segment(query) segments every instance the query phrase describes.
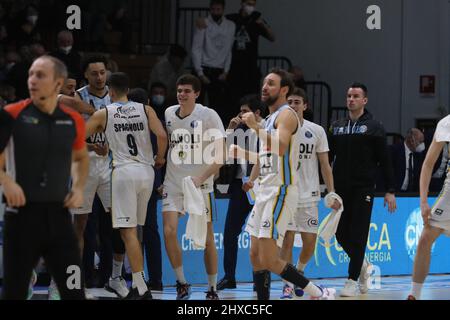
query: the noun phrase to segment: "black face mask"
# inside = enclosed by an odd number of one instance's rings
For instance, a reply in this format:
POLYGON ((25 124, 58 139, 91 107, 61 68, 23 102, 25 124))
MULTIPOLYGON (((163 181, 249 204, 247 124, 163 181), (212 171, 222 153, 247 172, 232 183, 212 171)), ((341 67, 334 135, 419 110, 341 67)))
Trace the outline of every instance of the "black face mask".
POLYGON ((222 17, 222 15, 211 15, 212 19, 216 22, 220 21, 222 17))

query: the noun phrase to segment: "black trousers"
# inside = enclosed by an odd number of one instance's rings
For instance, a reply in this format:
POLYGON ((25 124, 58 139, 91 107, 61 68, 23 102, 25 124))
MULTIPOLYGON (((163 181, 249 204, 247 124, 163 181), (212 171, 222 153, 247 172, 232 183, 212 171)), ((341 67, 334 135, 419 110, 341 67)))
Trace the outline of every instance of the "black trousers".
POLYGON ((344 209, 337 229, 336 236, 338 242, 350 258, 348 273, 350 279, 357 281, 363 264, 370 224, 374 197, 374 188, 358 188, 340 189, 336 188, 336 192, 342 197, 344 205, 344 209))
POLYGON ((154 190, 148 204, 147 210, 147 214, 145 224, 143 227, 143 246, 146 259, 149 276, 149 282, 152 284, 157 284, 162 283, 162 264, 161 241, 159 232, 158 228, 157 217, 157 205, 158 193, 154 190))
POLYGON ((62 203, 31 203, 16 211, 6 209, 4 220, 4 232, 3 255, 4 265, 3 298, 9 300, 25 300, 32 272, 42 256, 50 273, 56 282, 62 299, 84 299, 84 283, 81 271, 81 263, 79 253, 78 244, 73 227, 70 213, 63 207, 62 203), (68 287, 68 284, 74 284, 75 288, 68 287), (78 273, 73 271, 78 268, 78 273))
POLYGON ((237 263, 238 243, 238 238, 245 223, 247 217, 250 212, 252 207, 249 203, 246 194, 242 189, 242 180, 238 179, 234 179, 230 185, 230 199, 224 230, 224 259, 223 266, 224 264, 225 278, 231 280, 235 280, 235 272, 237 263))

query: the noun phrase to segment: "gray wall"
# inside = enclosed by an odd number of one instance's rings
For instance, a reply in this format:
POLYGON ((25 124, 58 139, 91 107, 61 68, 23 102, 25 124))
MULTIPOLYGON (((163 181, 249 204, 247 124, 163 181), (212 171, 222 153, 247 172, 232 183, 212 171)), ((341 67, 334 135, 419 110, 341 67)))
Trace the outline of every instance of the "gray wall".
MULTIPOLYGON (((366 83, 369 89, 369 110, 384 123, 388 131, 404 133, 409 127, 414 126, 416 118, 440 118, 446 114, 449 106, 449 55, 450 28, 449 24, 450 8, 447 0, 322 0, 259 0, 257 6, 274 30, 277 38, 275 44, 264 40, 260 44, 260 55, 283 55, 289 57, 293 63, 303 67, 307 80, 321 80, 329 83, 333 91, 333 106, 344 106, 347 87, 354 80, 366 83), (437 80, 437 91, 433 97, 422 97, 419 92, 419 75, 435 75, 437 80), (374 4, 381 8, 382 29, 373 31, 366 29, 367 7, 374 4)), ((209 0, 183 0, 181 5, 192 6, 208 6, 209 0)), ((227 0, 227 12, 234 12, 239 8, 240 0, 227 0)))

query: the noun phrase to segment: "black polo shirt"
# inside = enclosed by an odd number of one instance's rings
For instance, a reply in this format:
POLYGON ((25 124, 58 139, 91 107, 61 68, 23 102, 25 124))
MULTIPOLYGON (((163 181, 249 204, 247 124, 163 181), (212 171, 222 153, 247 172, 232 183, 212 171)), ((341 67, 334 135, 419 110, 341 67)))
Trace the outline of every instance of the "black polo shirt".
POLYGON ((51 115, 42 112, 28 99, 15 104, 8 105, 0 111, 0 152, 5 152, 7 173, 20 185, 24 192, 27 203, 58 202, 63 202, 69 190, 72 158, 72 150, 79 150, 85 147, 85 124, 81 116, 75 111, 63 105, 59 104, 51 115))

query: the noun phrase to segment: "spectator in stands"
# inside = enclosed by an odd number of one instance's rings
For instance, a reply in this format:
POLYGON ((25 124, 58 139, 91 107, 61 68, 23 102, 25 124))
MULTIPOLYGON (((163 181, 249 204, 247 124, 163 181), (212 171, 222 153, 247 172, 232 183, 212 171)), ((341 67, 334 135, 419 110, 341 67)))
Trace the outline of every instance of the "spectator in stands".
POLYGON ((46 55, 46 50, 43 44, 39 42, 35 42, 29 46, 29 49, 32 61, 33 61, 39 57, 44 55, 45 53, 46 55))
POLYGON ((30 61, 25 60, 15 51, 11 51, 6 54, 6 83, 10 85, 16 89, 16 94, 18 99, 21 100, 26 98, 29 96, 27 84, 28 70, 31 64, 30 61))
POLYGON ((158 82, 156 82, 151 85, 150 90, 150 106, 152 106, 157 114, 159 119, 162 121, 164 120, 164 115, 165 109, 169 106, 167 103, 167 90, 166 86, 162 83, 158 82))
POLYGON ((29 5, 24 11, 18 18, 19 20, 19 25, 15 32, 11 40, 12 40, 16 43, 16 47, 20 47, 24 45, 30 45, 31 43, 40 41, 41 37, 37 27, 37 22, 39 18, 39 13, 36 7, 29 5))
POLYGON ((296 87, 302 88, 306 92, 307 90, 303 70, 298 66, 292 66, 288 71, 292 74, 294 83, 296 87))
POLYGON ((18 100, 16 96, 16 92, 15 88, 9 85, 1 85, 0 88, 0 96, 5 103, 8 104, 15 102, 19 101, 18 100))
POLYGON ((420 173, 425 154, 424 134, 418 128, 410 128, 407 132, 404 142, 392 145, 390 148, 395 178, 395 187, 398 192, 419 192, 419 181, 420 173))
POLYGON ((262 14, 256 10, 256 0, 241 0, 241 8, 238 13, 227 15, 227 18, 235 23, 236 27, 231 66, 229 80, 232 104, 235 108, 239 107, 239 99, 246 94, 255 94, 260 92, 261 73, 257 64, 259 37, 261 36, 272 42, 275 41, 275 36, 272 30, 266 21, 262 18, 262 14))
MULTIPOLYGON (((243 188, 243 177, 249 177, 253 166, 250 162, 235 163, 222 167, 222 169, 226 168, 230 171, 230 175, 226 175, 229 180, 223 182, 230 185, 229 189, 230 201, 228 208, 224 230, 224 258, 223 263, 225 275, 217 285, 217 290, 230 289, 236 288, 236 281, 235 276, 237 263, 238 245, 238 239, 244 225, 247 217, 252 207, 243 188)), ((246 144, 245 149, 253 152, 257 152, 257 139, 256 135, 246 135, 248 128, 242 121, 242 114, 249 112, 254 112, 256 120, 262 126, 265 120, 262 117, 263 110, 259 98, 255 95, 247 95, 241 99, 240 113, 230 121, 227 131, 227 139, 236 137, 238 143, 243 140, 246 144), (239 138, 239 134, 247 136, 239 138)), ((228 144, 237 144, 236 141, 227 141, 228 144)), ((221 176, 224 172, 221 169, 221 176)))
POLYGON ((227 102, 229 101, 226 84, 231 65, 232 57, 232 50, 234 39, 235 29, 235 24, 224 16, 225 4, 225 0, 210 0, 210 12, 208 16, 205 20, 206 28, 201 28, 195 27, 192 46, 192 59, 194 68, 196 73, 203 83, 204 90, 202 90, 198 101, 205 104, 205 92, 208 96, 208 106, 216 111, 224 122, 229 120, 234 112, 227 102))
POLYGON ((170 46, 168 53, 161 58, 153 67, 150 75, 150 79, 148 85, 148 89, 150 93, 151 87, 153 83, 159 82, 164 84, 167 89, 167 103, 171 105, 173 104, 177 104, 176 91, 176 81, 181 75, 189 73, 184 67, 184 64, 187 54, 186 50, 182 47, 176 44, 170 46))
POLYGON ((67 67, 69 72, 75 75, 78 81, 81 77, 81 56, 79 52, 73 49, 74 41, 72 32, 67 30, 63 30, 58 33, 57 38, 58 49, 49 54, 53 56, 64 62, 67 67))
MULTIPOLYGON (((157 208, 158 190, 162 184, 162 169, 155 169, 155 176, 152 194, 148 204, 145 224, 142 228, 143 234, 142 246, 144 250, 147 263, 148 275, 149 282, 148 285, 149 289, 153 291, 163 291, 162 274, 162 263, 161 240, 158 228, 157 217, 157 208)), ((128 95, 129 100, 144 104, 149 105, 149 100, 148 93, 143 89, 139 88, 131 89, 128 95)), ((156 149, 152 151, 157 155, 157 145, 156 136, 151 132, 151 136, 152 146, 156 149)))

